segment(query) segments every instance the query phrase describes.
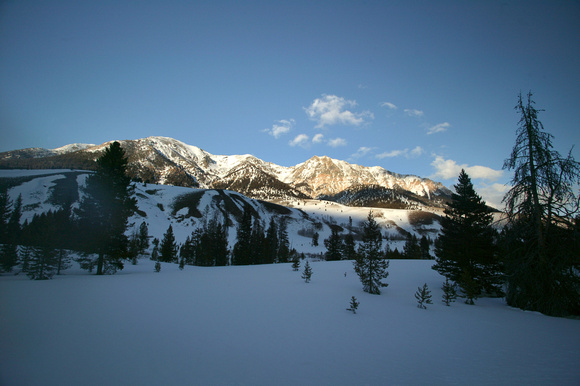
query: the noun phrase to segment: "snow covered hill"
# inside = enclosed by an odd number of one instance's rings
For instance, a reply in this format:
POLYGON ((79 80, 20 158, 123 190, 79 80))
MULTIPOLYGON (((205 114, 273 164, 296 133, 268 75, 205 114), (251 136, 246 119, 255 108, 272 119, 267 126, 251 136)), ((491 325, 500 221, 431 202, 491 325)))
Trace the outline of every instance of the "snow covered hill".
POLYGON ((550 317, 509 307, 500 299, 479 299, 474 307, 459 301, 448 307, 441 302, 443 278, 430 268, 431 261, 393 260, 389 269, 388 286, 381 295, 365 294, 350 262, 311 262, 313 273, 311 282, 307 284, 288 264, 218 267, 187 267, 181 272, 175 264, 162 264, 161 272, 155 274, 152 261, 144 259, 115 275, 98 277, 73 269, 49 281, 31 281, 22 276, 0 276, 0 385, 310 385, 579 385, 580 378, 580 320, 550 317), (425 282, 431 290, 434 302, 425 310, 417 308, 414 294, 425 282), (347 311, 352 295, 361 303, 356 314, 347 311))
MULTIPOLYGON (((147 222, 150 236, 160 239, 171 224, 178 243, 183 243, 192 232, 214 217, 223 223, 227 217, 230 247, 234 246, 237 227, 245 206, 251 207, 266 229, 272 217, 286 220, 290 245, 300 253, 319 254, 326 251, 322 240, 330 236, 332 226, 340 228, 343 235, 349 232, 349 222, 353 224, 353 232, 357 233, 361 222, 365 220, 371 208, 366 207, 348 207, 335 202, 298 198, 291 198, 274 203, 249 198, 235 191, 218 189, 201 189, 153 184, 135 183, 135 191, 139 210, 130 220, 129 235, 136 231, 142 222, 147 222), (319 234, 320 242, 318 246, 311 245, 314 232, 319 234)), ((21 194, 23 202, 21 222, 30 221, 37 214, 60 209, 71 200, 76 207, 82 194, 81 190, 90 171, 58 170, 0 170, 0 187, 5 186, 12 202, 21 194)), ((426 211, 372 208, 374 214, 384 233, 391 248, 402 249, 407 234, 426 235, 435 240, 439 231, 438 214, 426 211)))
MULTIPOLYGON (((394 191, 408 192, 407 199, 393 203, 397 208, 402 205, 442 207, 451 192, 440 183, 411 175, 400 175, 386 170, 380 167, 365 167, 326 157, 313 157, 305 162, 292 167, 285 167, 266 162, 251 155, 213 155, 197 147, 167 137, 149 137, 144 139, 119 141, 127 153, 129 160, 128 171, 132 178, 155 183, 208 189, 217 188, 237 191, 253 198, 275 201, 293 198, 317 198, 322 195, 330 197, 357 186, 373 186, 394 191)), ((58 155, 55 150, 47 153, 42 149, 27 149, 19 151, 0 153, 0 168, 80 168, 91 167, 91 164, 111 142, 100 145, 82 148, 74 152, 68 152, 58 155), (23 157, 23 152, 29 156, 23 157)), ((380 205, 384 207, 392 204, 392 200, 387 200, 380 205)), ((73 145, 64 148, 71 150, 73 145)))

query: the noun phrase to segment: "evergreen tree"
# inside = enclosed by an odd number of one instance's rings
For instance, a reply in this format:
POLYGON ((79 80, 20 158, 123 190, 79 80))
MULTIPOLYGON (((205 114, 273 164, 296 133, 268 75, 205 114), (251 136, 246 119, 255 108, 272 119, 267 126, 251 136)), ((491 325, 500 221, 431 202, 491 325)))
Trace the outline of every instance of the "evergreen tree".
POLYGON ((228 265, 229 259, 229 255, 227 235, 227 225, 224 223, 218 222, 216 218, 210 227, 211 237, 211 251, 215 257, 215 266, 224 266, 228 265))
POLYGON ((39 247, 34 247, 27 271, 27 275, 34 280, 46 280, 51 278, 57 272, 58 266, 58 255, 56 250, 47 246, 43 246, 39 247))
POLYGON ((172 225, 170 225, 165 233, 160 245, 160 254, 159 261, 164 262, 173 263, 171 262, 176 262, 177 258, 177 249, 178 251, 177 245, 173 231, 172 225))
POLYGON ((418 291, 415 293, 415 297, 417 300, 418 304, 418 308, 426 309, 427 308, 425 304, 432 304, 431 298, 432 298, 431 292, 428 288, 427 284, 425 283, 423 287, 418 287, 418 291))
POLYGON ((312 243, 311 241, 312 246, 318 246, 319 244, 319 234, 318 232, 314 232, 312 236, 312 243))
POLYGON ((251 239, 252 229, 252 217, 249 205, 245 206, 243 214, 237 230, 237 240, 232 253, 232 265, 248 265, 250 262, 250 257, 252 253, 251 239))
POLYGON ((22 229, 20 224, 20 220, 22 212, 22 196, 19 194, 15 202, 14 202, 12 210, 8 221, 7 228, 8 235, 7 242, 13 244, 18 245, 20 241, 21 231, 22 229))
POLYGON ((346 309, 349 311, 352 311, 354 315, 355 313, 356 315, 356 310, 357 310, 360 303, 361 302, 358 302, 355 296, 352 296, 351 298, 350 307, 346 309))
POLYGON ((351 232, 345 236, 344 241, 342 255, 343 255, 343 259, 348 260, 352 260, 356 259, 356 251, 354 238, 351 232))
POLYGON ((370 211, 368 217, 363 227, 363 241, 358 250, 357 257, 354 263, 354 270, 358 275, 363 285, 363 290, 372 294, 381 294, 380 288, 389 286, 381 281, 388 276, 389 261, 384 258, 381 251, 382 247, 382 235, 380 229, 370 211))
POLYGON ((432 242, 427 236, 423 235, 419 242, 420 252, 421 259, 425 259, 427 260, 432 259, 430 252, 430 246, 432 242))
POLYGON ((8 218, 8 222, 6 226, 5 242, 0 249, 0 269, 4 272, 11 272, 14 266, 18 265, 18 247, 21 237, 21 229, 20 222, 22 203, 22 198, 20 194, 13 205, 12 210, 8 218))
POLYGON ((454 302, 457 296, 456 284, 454 283, 450 283, 448 278, 447 277, 442 287, 443 293, 442 301, 448 306, 450 306, 450 303, 454 302))
POLYGON ((186 238, 185 243, 181 247, 179 252, 180 258, 180 264, 187 265, 194 265, 195 261, 195 254, 194 235, 192 234, 186 238))
POLYGON ((293 271, 298 271, 300 266, 300 260, 298 256, 299 255, 295 255, 293 260, 292 267, 293 271))
POLYGON ((144 253, 149 247, 150 243, 149 242, 149 236, 148 227, 146 222, 142 222, 139 228, 138 236, 139 244, 139 249, 140 253, 144 253))
POLYGON ((312 270, 308 261, 306 261, 306 262, 302 276, 306 283, 309 283, 311 279, 312 274, 312 270))
POLYGON ((84 197, 77 212, 79 229, 84 243, 83 248, 86 252, 98 254, 97 267, 97 276, 123 268, 122 260, 127 254, 128 239, 125 233, 129 218, 136 209, 136 199, 132 196, 134 191, 126 172, 128 160, 119 142, 113 142, 97 161, 97 171, 87 178, 84 193, 84 197))
POLYGON ((325 256, 327 261, 331 261, 340 260, 342 256, 341 254, 343 250, 343 242, 340 236, 338 231, 338 227, 334 226, 331 226, 331 234, 328 239, 325 239, 324 242, 325 246, 327 249, 325 256))
POLYGON ((580 163, 575 160, 570 151, 566 158, 553 149, 551 134, 547 133, 538 117, 540 110, 535 109, 531 91, 525 103, 520 93, 516 109, 521 117, 516 133, 516 141, 510 157, 504 161, 504 169, 513 170, 512 187, 504 198, 508 220, 502 236, 502 249, 506 266, 507 288, 506 300, 509 305, 556 316, 571 314, 580 314, 580 257, 578 229, 573 220, 580 212, 577 188, 580 183, 580 163))
POLYGON ((249 263, 252 264, 261 264, 265 263, 266 259, 266 241, 265 237, 264 230, 260 221, 256 220, 253 225, 251 239, 251 250, 252 250, 249 263))
POLYGON ((154 238, 152 244, 153 242, 153 247, 154 245, 151 255, 151 260, 155 261, 159 261, 159 240, 156 238, 154 238))
POLYGON ((437 263, 432 267, 444 276, 457 283, 470 304, 484 292, 498 295, 502 294, 502 280, 501 269, 494 243, 495 232, 491 226, 493 220, 491 212, 485 203, 475 191, 468 175, 463 169, 459 176, 458 183, 455 187, 456 193, 452 194, 452 199, 445 211, 446 216, 441 219, 441 233, 435 244, 435 253, 437 257, 437 263))
POLYGON ((408 234, 404 247, 403 251, 403 255, 405 259, 421 259, 422 256, 421 251, 417 237, 413 234, 408 234))
POLYGON ((278 228, 274 217, 271 217, 270 224, 266 234, 265 247, 265 259, 264 263, 272 263, 278 260, 278 249, 279 245, 278 236, 278 228))
POLYGON ((290 253, 290 246, 287 229, 287 224, 285 218, 281 218, 280 222, 278 226, 278 237, 279 243, 278 254, 278 258, 277 263, 283 263, 288 262, 289 257, 290 253))
POLYGON ((8 233, 7 232, 7 228, 8 220, 10 217, 10 200, 6 191, 7 190, 2 190, 4 191, 0 191, 0 243, 2 244, 6 242, 8 233))

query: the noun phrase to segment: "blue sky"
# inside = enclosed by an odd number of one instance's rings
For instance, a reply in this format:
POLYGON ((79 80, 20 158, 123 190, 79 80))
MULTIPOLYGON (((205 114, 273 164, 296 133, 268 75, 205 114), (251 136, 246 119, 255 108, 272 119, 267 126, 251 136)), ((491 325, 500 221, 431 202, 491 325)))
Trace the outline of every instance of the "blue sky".
POLYGON ((430 177, 450 187, 456 183, 460 167, 466 167, 480 194, 490 202, 496 202, 512 173, 500 170, 512 147, 519 118, 514 109, 519 92, 533 91, 546 130, 555 136, 554 146, 563 154, 580 141, 578 117, 580 74, 580 3, 576 1, 230 1, 46 1, 0 1, 0 151, 31 147, 55 148, 70 143, 101 143, 114 139, 134 139, 155 135, 172 137, 215 154, 249 154, 288 167, 317 155, 326 155, 367 166, 381 166, 394 172, 430 177))

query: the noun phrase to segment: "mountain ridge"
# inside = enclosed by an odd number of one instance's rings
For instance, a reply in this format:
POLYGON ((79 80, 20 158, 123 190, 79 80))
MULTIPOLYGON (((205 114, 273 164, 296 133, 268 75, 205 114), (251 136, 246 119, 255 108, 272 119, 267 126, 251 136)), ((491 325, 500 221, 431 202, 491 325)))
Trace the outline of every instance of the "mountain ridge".
MULTIPOLYGON (((129 159, 128 172, 133 179, 148 182, 197 188, 234 190, 253 198, 274 201, 309 198, 331 200, 341 193, 355 188, 366 187, 371 190, 375 187, 380 190, 403 191, 409 192, 405 200, 395 203, 396 207, 403 207, 411 200, 411 206, 444 206, 451 193, 448 188, 437 182, 417 176, 397 174, 378 166, 368 167, 354 164, 324 156, 315 156, 294 166, 286 167, 267 162, 249 154, 241 155, 214 155, 198 147, 168 137, 154 136, 133 140, 119 140, 129 159)), ((105 148, 114 141, 109 141, 99 145, 74 144, 55 149, 30 148, 0 153, 0 168, 83 168, 94 169, 94 162, 105 148)), ((387 201, 392 203, 393 197, 401 195, 391 194, 387 201)), ((387 202, 378 205, 389 207, 387 202)))

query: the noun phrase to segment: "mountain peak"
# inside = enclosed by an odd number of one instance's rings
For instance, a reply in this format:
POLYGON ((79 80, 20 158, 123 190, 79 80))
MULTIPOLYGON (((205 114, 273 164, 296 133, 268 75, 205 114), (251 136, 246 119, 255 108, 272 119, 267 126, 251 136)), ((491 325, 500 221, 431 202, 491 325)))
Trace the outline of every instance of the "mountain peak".
MULTIPOLYGON (((285 167, 266 162, 252 155, 213 155, 198 147, 186 144, 176 139, 160 136, 152 136, 146 138, 120 141, 129 159, 128 172, 132 178, 156 183, 204 188, 215 188, 235 190, 256 198, 275 200, 294 198, 316 198, 320 196, 333 196, 354 187, 367 186, 381 187, 385 189, 402 189, 429 201, 449 194, 449 190, 439 183, 414 176, 401 176, 377 166, 366 167, 331 158, 327 156, 314 156, 302 163, 292 167, 285 167)), ((44 149, 33 151, 14 151, 0 154, 0 167, 9 168, 88 168, 110 141, 98 146, 78 144, 69 145, 59 148, 62 154, 44 149), (74 152, 74 157, 57 158, 67 152, 74 152), (50 163, 43 163, 42 158, 51 156, 50 163)))

